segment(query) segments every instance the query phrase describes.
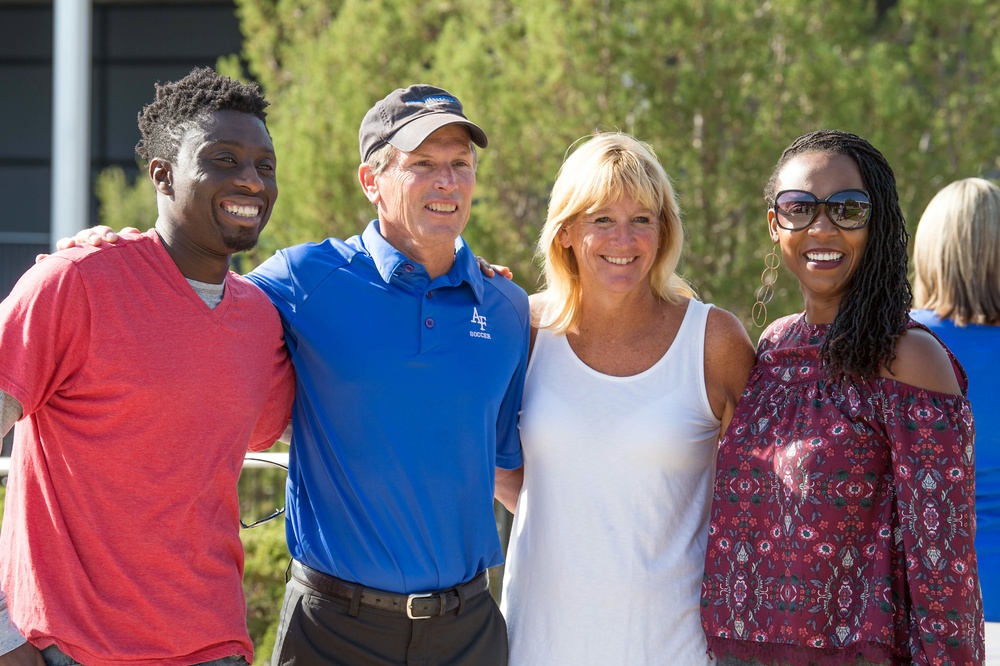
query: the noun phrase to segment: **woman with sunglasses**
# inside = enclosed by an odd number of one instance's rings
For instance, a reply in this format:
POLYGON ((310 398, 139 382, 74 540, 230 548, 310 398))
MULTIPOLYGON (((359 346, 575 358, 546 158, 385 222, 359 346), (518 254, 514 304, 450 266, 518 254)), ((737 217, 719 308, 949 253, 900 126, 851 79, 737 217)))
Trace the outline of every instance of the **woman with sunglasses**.
POLYGON ((907 236, 893 173, 884 156, 867 141, 847 132, 823 130, 800 137, 784 151, 766 187, 769 232, 788 270, 798 279, 805 312, 774 321, 763 333, 748 384, 720 446, 702 594, 702 620, 710 648, 721 665, 982 664, 984 657, 983 614, 974 547, 974 430, 964 372, 947 348, 908 315, 911 299, 907 276, 907 236))

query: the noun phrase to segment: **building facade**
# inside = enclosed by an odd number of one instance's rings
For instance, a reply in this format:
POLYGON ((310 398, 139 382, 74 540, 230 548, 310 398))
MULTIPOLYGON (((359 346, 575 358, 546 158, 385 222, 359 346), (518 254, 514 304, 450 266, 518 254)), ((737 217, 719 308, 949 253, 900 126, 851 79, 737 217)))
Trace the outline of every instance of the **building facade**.
MULTIPOLYGON (((138 171, 134 148, 139 138, 135 117, 143 105, 152 99, 154 82, 179 79, 196 66, 214 66, 220 56, 240 53, 242 40, 233 0, 72 0, 81 3, 91 3, 90 132, 90 183, 106 167, 119 166, 132 178, 138 171)), ((6 296, 20 275, 31 265, 38 253, 49 251, 56 239, 51 237, 53 126, 53 56, 55 8, 52 0, 0 0, 0 129, 0 299, 6 296)), ((88 226, 97 223, 97 201, 91 193, 89 210, 79 218, 88 226)), ((4 440, 3 453, 9 451, 9 437, 4 440)))

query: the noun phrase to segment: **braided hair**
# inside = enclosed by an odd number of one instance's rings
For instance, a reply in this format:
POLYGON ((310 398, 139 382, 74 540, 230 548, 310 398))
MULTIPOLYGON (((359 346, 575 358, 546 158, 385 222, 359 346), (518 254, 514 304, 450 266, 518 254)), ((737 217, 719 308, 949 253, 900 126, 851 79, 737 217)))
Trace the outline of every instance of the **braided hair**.
POLYGON ((136 154, 147 162, 157 157, 171 161, 176 160, 181 140, 185 133, 195 122, 211 112, 229 110, 251 114, 265 122, 266 114, 264 110, 268 104, 256 83, 244 84, 219 74, 209 67, 194 69, 182 79, 164 84, 156 83, 155 99, 138 113, 138 122, 141 138, 136 147, 136 154))
POLYGON ((907 245, 909 236, 899 204, 894 173, 884 156, 865 139, 851 133, 833 130, 818 130, 798 138, 783 152, 765 188, 765 198, 773 206, 780 172, 792 158, 805 153, 815 152, 844 155, 854 160, 872 201, 872 210, 866 247, 821 349, 821 359, 833 374, 868 379, 878 376, 881 366, 891 369, 896 342, 904 332, 912 297, 907 275, 907 245))

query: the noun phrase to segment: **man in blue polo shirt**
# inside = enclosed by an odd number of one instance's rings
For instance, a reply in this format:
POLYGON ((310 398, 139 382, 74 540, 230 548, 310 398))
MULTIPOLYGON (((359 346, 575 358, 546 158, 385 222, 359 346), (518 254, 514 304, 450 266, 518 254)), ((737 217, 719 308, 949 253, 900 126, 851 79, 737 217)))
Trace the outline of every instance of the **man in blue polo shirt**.
POLYGON ((469 218, 477 161, 475 146, 487 147, 487 135, 464 116, 461 102, 442 89, 419 84, 390 93, 367 113, 360 128, 360 183, 378 214, 362 234, 344 241, 329 239, 282 250, 248 276, 266 292, 280 313, 297 378, 287 497, 287 539, 293 558, 273 664, 507 664, 506 624, 488 592, 486 570, 503 561, 493 513, 494 470, 521 466, 517 419, 528 352, 529 312, 526 293, 504 277, 485 278, 461 234, 469 218))

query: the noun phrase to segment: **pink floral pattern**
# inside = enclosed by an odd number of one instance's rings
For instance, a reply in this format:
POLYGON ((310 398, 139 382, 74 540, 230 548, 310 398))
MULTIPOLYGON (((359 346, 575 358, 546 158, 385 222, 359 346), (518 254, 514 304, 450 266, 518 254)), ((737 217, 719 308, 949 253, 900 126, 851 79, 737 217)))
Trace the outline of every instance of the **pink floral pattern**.
MULTIPOLYGON (((931 392, 883 378, 843 383, 831 381, 820 364, 819 351, 828 327, 808 324, 802 314, 775 321, 761 338, 757 363, 720 447, 702 595, 702 617, 710 648, 715 654, 782 663, 851 663, 858 657, 878 663, 982 664, 985 655, 983 615, 973 540, 975 532, 974 425, 967 398, 931 392)), ((965 391, 965 375, 952 357, 962 379, 965 391)))

